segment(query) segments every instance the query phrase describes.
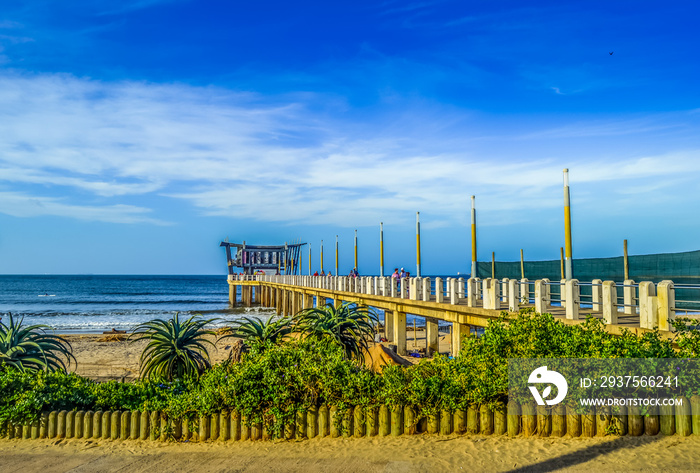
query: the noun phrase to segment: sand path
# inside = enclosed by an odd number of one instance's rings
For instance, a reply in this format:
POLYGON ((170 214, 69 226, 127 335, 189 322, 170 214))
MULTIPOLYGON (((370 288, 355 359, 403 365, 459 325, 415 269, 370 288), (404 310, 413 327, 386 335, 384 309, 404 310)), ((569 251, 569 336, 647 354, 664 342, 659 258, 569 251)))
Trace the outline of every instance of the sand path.
POLYGON ((622 438, 566 439, 489 438, 478 436, 449 436, 445 437, 423 435, 409 437, 374 439, 318 439, 295 442, 240 442, 192 444, 133 441, 38 440, 32 441, 0 440, 0 471, 47 472, 149 472, 191 471, 199 473, 220 472, 513 472, 585 471, 590 472, 687 472, 700 470, 700 438, 656 437, 622 438))

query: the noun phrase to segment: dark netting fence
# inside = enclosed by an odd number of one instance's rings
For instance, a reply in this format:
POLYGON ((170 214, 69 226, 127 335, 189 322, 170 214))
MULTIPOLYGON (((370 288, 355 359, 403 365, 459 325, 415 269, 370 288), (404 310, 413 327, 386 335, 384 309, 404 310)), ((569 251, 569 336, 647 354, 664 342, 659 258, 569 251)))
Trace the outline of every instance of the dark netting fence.
MULTIPOLYGON (((700 290, 689 286, 700 285, 700 250, 687 252, 629 256, 629 277, 636 282, 645 281, 659 282, 663 280, 672 280, 676 286, 677 308, 700 308, 700 290)), ((624 278, 624 258, 620 257, 575 259, 572 261, 573 277, 583 282, 589 282, 595 279, 610 280, 622 285, 624 278)), ((547 278, 554 282, 559 282, 562 278, 561 260, 524 261, 524 277, 531 281, 547 278)), ((522 279, 520 261, 508 262, 495 261, 495 278, 522 279)), ((478 273, 480 278, 492 277, 492 262, 478 262, 478 273)), ((590 286, 581 286, 581 296, 590 295, 590 286)), ((552 296, 559 295, 559 287, 552 285, 552 296)), ((617 294, 621 299, 622 291, 620 287, 617 294)))

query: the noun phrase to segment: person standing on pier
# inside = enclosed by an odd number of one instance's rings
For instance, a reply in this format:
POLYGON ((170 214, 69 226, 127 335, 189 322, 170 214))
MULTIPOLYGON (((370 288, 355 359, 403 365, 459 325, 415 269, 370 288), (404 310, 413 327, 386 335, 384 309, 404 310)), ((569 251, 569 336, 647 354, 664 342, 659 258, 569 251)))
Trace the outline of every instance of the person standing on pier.
POLYGON ((399 269, 397 268, 395 268, 394 272, 391 276, 392 279, 394 284, 397 288, 398 289, 400 282, 400 278, 399 269))

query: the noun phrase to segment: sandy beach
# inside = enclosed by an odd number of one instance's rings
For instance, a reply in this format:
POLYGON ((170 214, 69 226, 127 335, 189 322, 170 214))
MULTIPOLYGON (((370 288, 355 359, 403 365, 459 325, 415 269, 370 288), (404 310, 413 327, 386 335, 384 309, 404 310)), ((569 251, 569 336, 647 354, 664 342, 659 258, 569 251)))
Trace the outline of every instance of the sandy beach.
MULTIPOLYGON (((77 368, 74 364, 68 369, 82 375, 100 381, 112 379, 120 380, 123 378, 127 380, 137 379, 139 372, 139 358, 147 342, 143 341, 132 342, 126 341, 100 341, 114 337, 97 334, 63 334, 64 338, 69 341, 73 349, 73 353, 78 363, 77 368)), ((216 342, 214 336, 209 339, 215 342, 215 348, 208 350, 212 364, 225 360, 229 355, 230 348, 234 339, 230 338, 216 342)), ((425 348, 424 331, 417 330, 418 339, 414 344, 413 332, 409 331, 407 337, 407 348, 410 352, 415 348, 425 348)), ((440 353, 449 353, 449 336, 440 335, 440 353)), ((418 363, 421 359, 407 355, 405 359, 413 363, 418 363)))
POLYGON ((553 471, 620 472, 687 472, 700 470, 700 437, 611 437, 587 439, 554 439, 465 436, 432 436, 425 434, 411 437, 362 439, 317 439, 301 441, 253 442, 168 443, 141 441, 32 440, 0 440, 0 465, 2 471, 91 472, 147 472, 194 471, 199 473, 216 472, 463 472, 549 472, 553 471))

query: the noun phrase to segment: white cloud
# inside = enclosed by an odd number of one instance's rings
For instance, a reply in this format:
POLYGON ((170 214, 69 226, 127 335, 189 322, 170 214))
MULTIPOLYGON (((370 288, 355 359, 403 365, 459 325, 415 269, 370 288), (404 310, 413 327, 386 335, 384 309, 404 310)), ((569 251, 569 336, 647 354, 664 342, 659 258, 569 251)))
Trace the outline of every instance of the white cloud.
POLYGON ((177 205, 187 202, 205 214, 277 222, 299 222, 354 226, 379 222, 410 221, 417 209, 432 216, 432 225, 442 226, 455 221, 466 222, 469 196, 476 194, 485 225, 528 218, 528 209, 547 210, 561 206, 562 167, 570 167, 572 184, 580 186, 576 199, 594 202, 597 194, 584 190, 609 182, 621 196, 643 189, 662 192, 662 187, 647 187, 643 179, 696 177, 700 170, 700 153, 694 148, 642 155, 637 148, 616 157, 590 151, 596 147, 571 146, 566 139, 614 139, 642 131, 646 134, 679 128, 668 116, 580 122, 549 127, 542 125, 520 126, 516 133, 504 126, 499 137, 469 131, 480 117, 432 106, 390 118, 348 121, 334 108, 348 105, 309 93, 294 96, 268 97, 211 87, 135 82, 108 83, 66 75, 3 75, 0 79, 0 179, 8 191, 0 194, 0 212, 21 216, 50 215, 125 223, 163 223, 153 211, 123 203, 129 196, 164 196, 177 205), (561 145, 550 144, 556 139, 564 139, 561 145))

